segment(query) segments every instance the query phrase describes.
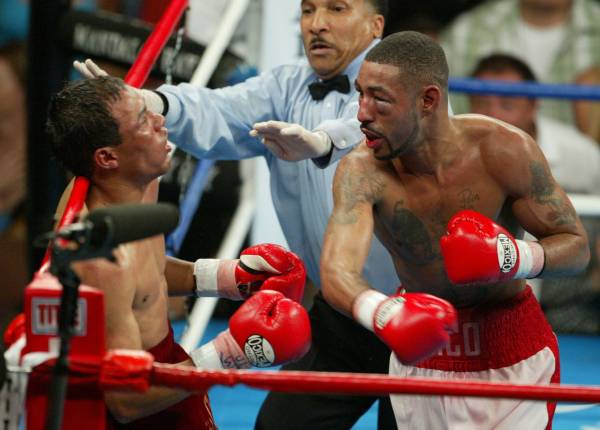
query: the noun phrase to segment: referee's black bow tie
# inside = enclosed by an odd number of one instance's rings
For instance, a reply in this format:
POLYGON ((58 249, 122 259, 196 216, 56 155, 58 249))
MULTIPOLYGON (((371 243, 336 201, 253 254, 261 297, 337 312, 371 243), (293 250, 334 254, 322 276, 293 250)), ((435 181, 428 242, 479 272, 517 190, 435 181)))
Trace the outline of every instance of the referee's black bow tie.
POLYGON ((308 85, 309 91, 314 101, 315 100, 321 100, 331 91, 337 91, 346 94, 350 92, 350 83, 348 77, 345 75, 339 75, 331 79, 323 81, 316 81, 308 85))

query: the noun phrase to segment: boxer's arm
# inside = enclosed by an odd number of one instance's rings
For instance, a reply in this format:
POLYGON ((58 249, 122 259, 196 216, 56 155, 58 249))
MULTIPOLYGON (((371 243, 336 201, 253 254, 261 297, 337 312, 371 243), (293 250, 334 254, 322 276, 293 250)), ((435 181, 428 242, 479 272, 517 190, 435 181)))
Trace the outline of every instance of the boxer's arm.
POLYGON ((566 194, 553 177, 547 162, 539 147, 533 139, 524 133, 514 133, 508 135, 505 142, 492 142, 496 147, 483 152, 485 162, 489 170, 513 201, 512 211, 523 228, 536 237, 544 249, 545 263, 540 277, 575 274, 585 268, 589 260, 589 248, 586 233, 579 218, 566 194))
POLYGON ((165 273, 170 295, 195 295, 199 297, 220 297, 235 300, 245 299, 260 290, 274 290, 282 292, 287 297, 298 302, 302 300, 306 276, 304 264, 300 258, 292 252, 278 245, 266 243, 251 246, 242 251, 239 259, 198 259, 193 263, 173 258, 168 258, 165 273))
POLYGON ((182 260, 174 257, 166 256, 165 276, 168 287, 168 292, 169 296, 190 296, 195 295, 195 291, 196 287, 194 275, 194 263, 189 261, 182 260))
POLYGON ((456 312, 451 304, 441 299, 418 293, 388 297, 372 288, 361 274, 369 251, 374 228, 373 208, 381 197, 385 184, 374 165, 363 154, 355 152, 348 155, 338 166, 333 186, 334 208, 326 231, 320 264, 323 295, 330 304, 376 334, 394 353, 401 362, 409 364, 417 363, 435 354, 448 342, 450 333, 456 329, 456 312))
MULTIPOLYGON (((120 423, 127 423, 159 412, 187 398, 190 394, 186 391, 159 387, 152 387, 143 394, 116 392, 105 392, 105 402, 112 416, 120 423)), ((140 329, 133 313, 131 306, 117 305, 113 302, 119 300, 116 298, 106 303, 107 327, 107 348, 112 349, 122 348, 129 349, 142 349, 140 329), (118 312, 119 318, 113 318, 118 312)), ((189 359, 176 364, 192 366, 193 362, 189 359)))
MULTIPOLYGON (((75 268, 83 283, 103 290, 105 294, 106 324, 106 340, 108 349, 143 349, 140 328, 133 312, 133 303, 135 290, 132 286, 134 281, 133 275, 127 266, 126 254, 118 251, 117 256, 118 265, 102 259, 76 263, 75 268)), ((189 393, 184 391, 159 387, 152 387, 143 394, 132 393, 110 392, 105 392, 105 401, 108 408, 115 419, 123 424, 156 413, 173 405, 188 397, 189 393)), ((177 364, 193 366, 193 362, 189 359, 177 364)))
POLYGON ((373 207, 384 186, 373 166, 366 161, 364 154, 353 152, 344 158, 339 165, 335 175, 333 187, 334 209, 329 219, 320 260, 322 288, 325 299, 335 308, 348 315, 352 315, 352 303, 358 295, 371 287, 361 274, 369 251, 374 229, 373 207))

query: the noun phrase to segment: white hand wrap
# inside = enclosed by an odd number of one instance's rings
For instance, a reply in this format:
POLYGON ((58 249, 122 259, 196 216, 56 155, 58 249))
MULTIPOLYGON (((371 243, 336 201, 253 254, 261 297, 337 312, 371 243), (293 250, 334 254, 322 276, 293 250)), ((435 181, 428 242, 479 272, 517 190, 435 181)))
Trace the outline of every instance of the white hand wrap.
POLYGON ((374 331, 373 322, 373 318, 376 310, 380 303, 388 298, 386 295, 377 291, 372 289, 368 289, 357 296, 354 301, 352 307, 352 314, 355 320, 371 331, 374 331))
POLYGON ((221 297, 233 300, 239 300, 243 299, 237 287, 235 277, 235 270, 238 260, 200 259, 194 263, 194 275, 196 283, 196 297, 221 297))
POLYGON ((517 238, 516 242, 519 253, 519 266, 514 278, 517 279, 522 279, 524 278, 529 279, 537 277, 542 271, 544 266, 545 258, 543 247, 538 242, 518 240, 517 238))
POLYGON ((215 347, 213 342, 210 342, 193 351, 189 355, 193 362, 196 367, 204 369, 224 369, 224 368, 220 360, 219 355, 215 347))
POLYGON ((190 357, 196 367, 206 369, 246 369, 251 367, 250 363, 244 353, 228 330, 220 333, 214 340, 191 352, 190 357))

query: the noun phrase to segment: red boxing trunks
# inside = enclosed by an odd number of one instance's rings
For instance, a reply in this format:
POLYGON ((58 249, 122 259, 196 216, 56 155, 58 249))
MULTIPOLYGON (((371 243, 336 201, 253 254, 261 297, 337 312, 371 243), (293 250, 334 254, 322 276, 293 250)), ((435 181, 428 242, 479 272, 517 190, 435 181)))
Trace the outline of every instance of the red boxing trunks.
MULTIPOLYGON (((193 395, 174 405, 160 412, 126 424, 119 424, 108 412, 107 421, 107 428, 111 430, 125 429, 130 430, 162 430, 166 429, 173 430, 182 430, 186 429, 203 430, 216 429, 207 393, 193 395)), ((161 342, 148 351, 153 355, 156 362, 173 364, 187 360, 189 357, 180 345, 175 342, 172 328, 169 324, 169 333, 161 342)))

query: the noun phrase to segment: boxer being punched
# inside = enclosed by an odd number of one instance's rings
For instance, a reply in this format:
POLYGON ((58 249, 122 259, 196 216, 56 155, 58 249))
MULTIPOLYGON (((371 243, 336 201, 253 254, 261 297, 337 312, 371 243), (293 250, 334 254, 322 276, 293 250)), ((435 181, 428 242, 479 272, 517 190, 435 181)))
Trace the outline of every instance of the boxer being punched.
MULTIPOLYGON (((83 283, 104 290, 107 348, 143 349, 152 353, 156 361, 209 368, 240 368, 252 365, 263 367, 297 359, 307 351, 310 343, 310 327, 307 313, 294 299, 302 298, 305 276, 303 263, 293 254, 275 245, 259 245, 244 251, 241 260, 222 261, 200 260, 195 263, 181 262, 166 271, 164 236, 158 236, 120 246, 115 253, 118 265, 101 259, 77 263, 75 268, 83 283), (171 283, 182 283, 179 287, 191 293, 248 299, 231 318, 229 328, 213 341, 188 355, 174 342, 172 330, 167 318, 167 289, 171 283), (261 336, 272 348, 274 354, 244 353, 245 342, 252 334, 261 336)), ((117 78, 104 77, 70 83, 53 98, 49 111, 48 128, 57 157, 73 173, 90 179, 91 185, 86 201, 87 210, 120 203, 156 202, 157 197, 157 178, 166 172, 170 164, 164 117, 149 110, 141 96, 117 78)), ((109 423, 112 428, 210 429, 215 427, 206 394, 191 395, 183 391, 154 387, 144 394, 106 392, 105 399, 110 414, 109 423)))
MULTIPOLYGON (((529 135, 503 122, 479 115, 447 116, 448 69, 443 50, 431 39, 419 33, 403 32, 390 35, 368 53, 355 83, 359 96, 359 120, 367 141, 341 161, 334 182, 334 209, 328 225, 321 262, 324 297, 335 307, 358 320, 391 346, 390 374, 455 379, 477 379, 543 384, 559 381, 559 360, 556 340, 526 282, 526 278, 559 276, 583 270, 589 258, 586 234, 567 196, 556 183, 538 146, 529 135), (373 232, 389 250, 406 293, 391 299, 372 289, 360 275, 373 232), (450 308, 446 300, 458 308, 457 332, 451 335, 449 344, 435 356, 422 360, 443 341, 450 308), (415 321, 414 308, 428 308, 430 315, 415 321), (519 239, 527 229, 538 241, 528 242, 519 239), (439 297, 436 302, 423 292, 439 297)), ((555 405, 538 402, 448 397, 391 396, 398 428, 408 429, 441 428, 550 428, 555 405)))

